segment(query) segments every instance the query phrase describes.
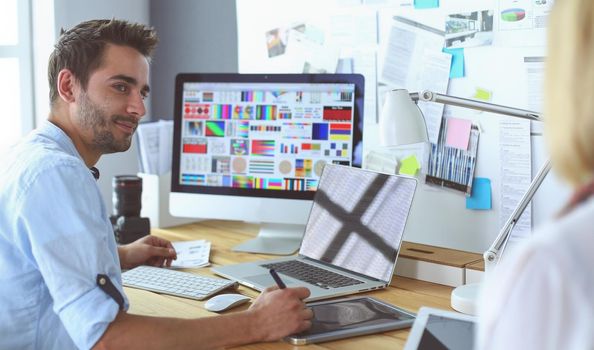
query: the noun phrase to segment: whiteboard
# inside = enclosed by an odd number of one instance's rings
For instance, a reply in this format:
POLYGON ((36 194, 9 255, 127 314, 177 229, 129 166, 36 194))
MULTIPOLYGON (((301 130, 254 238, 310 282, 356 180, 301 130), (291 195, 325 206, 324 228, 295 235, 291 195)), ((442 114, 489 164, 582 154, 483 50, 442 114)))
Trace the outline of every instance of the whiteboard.
MULTIPOLYGON (((376 55, 377 71, 381 71, 389 30, 395 16, 403 17, 433 28, 444 30, 447 15, 474 11, 489 10, 493 12, 493 42, 489 45, 464 48, 464 77, 449 80, 447 94, 468 98, 479 88, 490 90, 492 103, 525 109, 534 109, 541 101, 542 93, 534 91, 525 62, 525 57, 545 57, 546 27, 543 23, 552 1, 546 7, 537 7, 536 2, 527 0, 441 0, 437 9, 415 9, 412 0, 339 1, 237 0, 239 71, 243 73, 275 73, 298 72, 299 67, 288 64, 281 55, 270 57, 265 33, 275 28, 286 28, 305 23, 308 28, 315 28, 318 38, 322 33, 324 50, 331 56, 348 57, 354 51, 363 49, 376 55), (525 9, 525 21, 503 22, 503 12, 513 7, 525 9), (345 42, 342 35, 350 29, 352 42, 345 42), (374 25, 377 31, 375 38, 367 33, 374 25), (350 27, 343 20, 350 17, 350 27), (336 28, 339 21, 342 27, 336 28)), ((405 235, 408 241, 482 253, 488 248, 499 232, 501 225, 500 208, 500 147, 499 143, 500 121, 508 117, 456 107, 445 107, 455 117, 471 120, 481 128, 475 177, 485 177, 491 179, 492 209, 483 211, 465 209, 465 195, 425 185, 418 186, 405 235)), ((569 188, 562 184, 553 172, 547 178, 535 196, 532 207, 532 226, 535 227, 549 219, 565 201, 569 194, 569 188)), ((368 117, 366 108, 364 131, 364 153, 371 151, 397 154, 410 154, 411 150, 392 150, 379 145, 379 127, 376 116, 368 117)), ((532 177, 547 158, 540 123, 533 123, 531 141, 532 177)), ((377 82, 376 106, 379 111, 382 101, 381 92, 395 87, 381 81, 377 75, 373 77, 366 75, 366 82, 377 82)))

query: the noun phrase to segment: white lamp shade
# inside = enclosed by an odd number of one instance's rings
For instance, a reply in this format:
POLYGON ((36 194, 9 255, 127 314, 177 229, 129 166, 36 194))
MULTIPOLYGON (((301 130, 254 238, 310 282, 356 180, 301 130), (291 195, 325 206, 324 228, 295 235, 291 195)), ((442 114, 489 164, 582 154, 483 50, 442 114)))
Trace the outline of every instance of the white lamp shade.
POLYGON ((428 142, 427 130, 424 118, 419 108, 411 99, 408 91, 404 89, 398 89, 387 92, 380 118, 380 141, 382 146, 397 146, 424 142, 428 142))

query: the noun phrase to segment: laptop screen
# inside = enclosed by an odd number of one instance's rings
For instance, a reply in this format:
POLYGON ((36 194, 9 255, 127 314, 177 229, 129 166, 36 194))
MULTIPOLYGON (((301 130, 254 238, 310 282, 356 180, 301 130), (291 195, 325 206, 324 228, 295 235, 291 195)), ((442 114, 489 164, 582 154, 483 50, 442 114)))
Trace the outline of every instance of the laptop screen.
POLYGON ((328 164, 324 168, 315 197, 300 251, 301 255, 328 263, 384 281, 389 281, 393 273, 405 226, 412 202, 416 186, 416 179, 395 175, 390 175, 343 166, 328 164))

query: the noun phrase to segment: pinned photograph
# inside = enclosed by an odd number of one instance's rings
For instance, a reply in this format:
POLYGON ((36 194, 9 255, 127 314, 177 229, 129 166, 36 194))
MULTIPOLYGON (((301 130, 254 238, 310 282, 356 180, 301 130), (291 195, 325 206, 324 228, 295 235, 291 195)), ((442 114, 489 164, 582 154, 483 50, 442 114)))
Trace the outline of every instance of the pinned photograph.
POLYGON ((265 33, 266 37, 266 41, 268 56, 270 58, 284 54, 288 43, 289 30, 295 30, 299 32, 304 33, 306 29, 305 23, 301 23, 290 27, 281 27, 269 30, 265 33))
POLYGON ((484 10, 467 13, 450 14, 446 19, 445 26, 445 48, 456 48, 471 47, 491 45, 493 40, 493 10, 484 10))

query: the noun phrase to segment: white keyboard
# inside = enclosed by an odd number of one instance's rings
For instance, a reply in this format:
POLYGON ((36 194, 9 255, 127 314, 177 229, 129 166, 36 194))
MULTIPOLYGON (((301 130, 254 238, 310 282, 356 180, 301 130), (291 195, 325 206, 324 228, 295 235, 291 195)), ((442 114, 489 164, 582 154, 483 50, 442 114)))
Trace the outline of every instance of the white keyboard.
POLYGON ((123 285, 128 287, 147 290, 163 294, 173 295, 198 300, 202 300, 226 288, 238 286, 236 282, 220 278, 208 277, 195 274, 162 268, 146 266, 140 266, 122 273, 123 285))

